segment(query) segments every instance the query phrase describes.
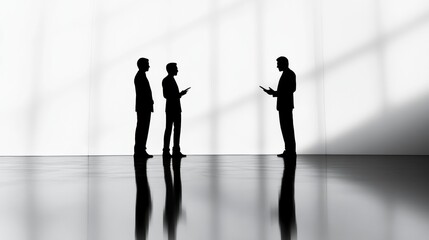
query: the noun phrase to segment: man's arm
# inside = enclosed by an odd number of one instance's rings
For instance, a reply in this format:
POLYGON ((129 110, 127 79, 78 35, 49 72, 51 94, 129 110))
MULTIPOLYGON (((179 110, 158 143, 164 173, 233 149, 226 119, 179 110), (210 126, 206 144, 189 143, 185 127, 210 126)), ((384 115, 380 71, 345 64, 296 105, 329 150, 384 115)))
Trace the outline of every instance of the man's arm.
POLYGON ((136 96, 141 90, 141 83, 139 73, 137 73, 134 79, 134 81, 136 96))
POLYGON ((146 98, 148 102, 149 103, 153 104, 154 103, 151 89, 148 79, 146 77, 146 84, 145 82, 146 87, 145 88, 145 92, 146 98))
POLYGON ((186 94, 191 87, 188 87, 188 88, 180 92, 180 97, 181 97, 186 94))
POLYGON ((285 90, 287 90, 289 94, 293 94, 296 90, 296 77, 295 73, 291 70, 287 80, 288 86, 289 87, 285 90))
POLYGON ((292 92, 295 92, 296 90, 296 76, 294 72, 292 72, 293 74, 293 81, 292 92))
POLYGON ((269 95, 272 95, 273 97, 277 97, 277 91, 273 90, 272 88, 266 89, 261 86, 260 87, 261 89, 269 95))
POLYGON ((270 89, 272 92, 272 94, 270 94, 274 97, 277 97, 278 95, 278 91, 276 91, 270 88, 270 89))

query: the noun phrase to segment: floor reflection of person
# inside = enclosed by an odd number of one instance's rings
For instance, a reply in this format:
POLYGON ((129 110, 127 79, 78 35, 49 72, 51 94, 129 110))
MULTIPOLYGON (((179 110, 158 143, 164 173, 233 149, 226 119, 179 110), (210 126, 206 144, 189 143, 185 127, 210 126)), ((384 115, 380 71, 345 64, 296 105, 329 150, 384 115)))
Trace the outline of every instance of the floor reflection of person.
POLYGON ((172 240, 176 239, 177 231, 177 226, 179 218, 181 214, 182 189, 180 169, 181 167, 181 157, 173 157, 173 160, 169 155, 164 155, 163 158, 164 176, 166 188, 166 195, 164 213, 164 230, 166 230, 168 235, 168 239, 172 240), (170 166, 172 161, 174 176, 174 180, 173 182, 170 166))
POLYGON ((296 156, 292 156, 290 157, 284 158, 284 165, 283 174, 280 192, 279 201, 278 212, 280 230, 281 238, 283 240, 296 239, 297 230, 296 219, 295 207, 294 188, 295 179, 296 161, 296 156))
POLYGON ((135 227, 135 236, 136 240, 142 240, 147 239, 148 229, 151 215, 152 207, 152 203, 150 189, 147 176, 147 158, 142 158, 134 157, 134 161, 136 184, 137 188, 136 197, 136 204, 135 227))

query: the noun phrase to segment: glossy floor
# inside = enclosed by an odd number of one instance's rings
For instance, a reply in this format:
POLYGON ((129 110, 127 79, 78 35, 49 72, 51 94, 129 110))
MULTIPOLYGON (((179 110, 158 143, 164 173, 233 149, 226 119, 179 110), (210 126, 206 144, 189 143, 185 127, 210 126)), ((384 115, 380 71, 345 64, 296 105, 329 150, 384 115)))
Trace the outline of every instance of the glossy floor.
POLYGON ((15 240, 45 240, 182 239, 245 240, 260 239, 340 240, 369 239, 379 240, 426 239, 429 235, 429 156, 327 156, 301 155, 296 159, 283 160, 274 156, 223 156, 191 156, 181 159, 163 159, 159 155, 147 161, 128 156, 66 157, 0 157, 0 239, 15 240))

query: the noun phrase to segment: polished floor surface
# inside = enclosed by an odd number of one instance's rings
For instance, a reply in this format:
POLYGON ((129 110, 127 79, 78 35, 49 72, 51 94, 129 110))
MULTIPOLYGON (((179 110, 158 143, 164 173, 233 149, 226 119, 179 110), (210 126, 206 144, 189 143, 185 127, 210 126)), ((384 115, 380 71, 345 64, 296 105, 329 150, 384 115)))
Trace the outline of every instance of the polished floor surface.
POLYGON ((429 156, 334 156, 300 155, 295 159, 282 159, 270 155, 196 156, 179 159, 163 159, 160 155, 148 160, 135 159, 131 156, 36 157, 0 157, 0 239, 15 240, 66 240, 169 239, 258 240, 262 239, 339 240, 418 240, 429 239, 429 156))

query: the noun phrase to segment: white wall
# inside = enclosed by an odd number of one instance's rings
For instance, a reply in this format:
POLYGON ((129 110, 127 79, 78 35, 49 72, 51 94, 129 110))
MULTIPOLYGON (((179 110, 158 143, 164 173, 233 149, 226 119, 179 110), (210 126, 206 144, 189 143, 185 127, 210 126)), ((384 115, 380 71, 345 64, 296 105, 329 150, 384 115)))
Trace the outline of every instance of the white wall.
POLYGON ((384 154, 429 154, 427 145, 429 133, 429 67, 429 2, 421 0, 406 1, 354 0, 259 1, 255 0, 194 0, 178 1, 156 0, 148 1, 78 0, 0 1, 0 155, 125 154, 132 154, 135 124, 133 77, 137 71, 136 62, 139 57, 149 57, 151 66, 148 76, 154 96, 155 106, 149 136, 148 151, 156 154, 161 152, 164 126, 164 100, 162 96, 161 80, 166 75, 165 64, 173 61, 178 63, 179 71, 177 79, 180 88, 193 87, 182 100, 183 115, 182 148, 185 153, 277 153, 283 148, 274 99, 260 92, 259 85, 276 87, 280 74, 276 68, 276 58, 281 55, 289 57, 291 67, 297 74, 296 108, 294 114, 298 153, 384 154))

